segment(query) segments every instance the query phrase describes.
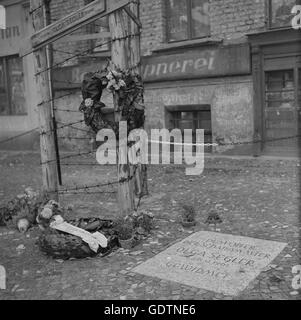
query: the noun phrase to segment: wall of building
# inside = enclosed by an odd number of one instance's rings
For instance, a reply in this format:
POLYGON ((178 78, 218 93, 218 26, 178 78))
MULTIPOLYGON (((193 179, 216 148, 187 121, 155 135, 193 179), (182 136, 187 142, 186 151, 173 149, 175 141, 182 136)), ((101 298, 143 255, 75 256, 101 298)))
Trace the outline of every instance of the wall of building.
POLYGON ((152 1, 145 0, 141 0, 140 14, 140 18, 143 26, 142 35, 141 46, 143 55, 150 55, 153 50, 158 48, 160 44, 164 43, 166 40, 166 28, 167 24, 166 15, 166 6, 165 1, 159 0, 150 0, 152 1))
POLYGON ((264 30, 266 26, 266 7, 267 1, 263 0, 212 0, 210 3, 211 37, 215 37, 226 40, 224 41, 231 40, 240 39, 240 41, 246 41, 245 35, 252 32, 258 32, 264 30))
MULTIPOLYGON (((215 39, 220 39, 226 42, 247 42, 246 33, 257 32, 264 30, 266 26, 266 0, 210 0, 210 13, 211 37, 215 39)), ((149 55, 167 41, 167 9, 165 0, 141 0, 141 20, 143 25, 142 40, 142 51, 143 55, 149 55)))
MULTIPOLYGON (((14 115, 0 116, 0 140, 2 141, 6 139, 26 132, 38 127, 38 114, 36 109, 37 101, 36 92, 37 88, 35 84, 33 64, 33 55, 28 55, 23 60, 23 64, 25 99, 25 104, 26 115, 14 115)), ((18 26, 20 33, 19 37, 10 39, 10 43, 2 43, 0 38, 0 56, 3 56, 19 54, 19 49, 22 43, 22 40, 32 33, 32 25, 29 18, 29 7, 26 2, 22 1, 6 1, 2 3, 7 7, 7 12, 11 12, 13 19, 8 17, 7 22, 7 26, 10 27, 18 26)), ((37 132, 34 132, 21 138, 7 143, 0 146, 2 148, 17 149, 15 150, 37 148, 39 145, 39 137, 37 132)))
POLYGON ((236 145, 238 143, 252 141, 254 132, 253 117, 253 87, 251 77, 247 76, 242 77, 220 78, 208 80, 197 80, 186 82, 170 82, 164 85, 147 85, 145 97, 146 108, 146 128, 149 133, 152 128, 165 128, 167 124, 165 123, 166 113, 166 107, 173 106, 184 106, 210 105, 211 107, 212 129, 213 141, 225 144, 234 144, 214 148, 213 152, 230 152, 234 150, 239 153, 250 153, 250 148, 246 147, 243 148, 236 145))
MULTIPOLYGON (((165 126, 165 107, 169 105, 192 105, 211 104, 211 110, 213 142, 220 142, 228 145, 213 148, 214 152, 225 152, 242 154, 247 153, 252 153, 252 144, 246 143, 254 140, 253 84, 251 71, 242 77, 209 78, 205 80, 193 81, 162 82, 156 86, 156 84, 146 84, 146 100, 147 116, 146 125, 147 129, 156 128, 161 128, 165 126)), ((221 40, 223 45, 247 43, 247 34, 261 31, 266 29, 266 1, 260 0, 211 0, 210 7, 211 39, 216 41, 221 40)), ((143 24, 142 45, 142 51, 144 55, 151 55, 155 50, 158 55, 160 49, 169 49, 168 54, 177 49, 177 44, 167 44, 167 18, 166 2, 158 0, 141 1, 141 19, 143 24)), ((202 38, 199 48, 200 56, 206 48, 202 48, 202 38)), ((249 59, 247 63, 252 64, 249 59)), ((183 46, 184 42, 178 45, 183 46)), ((226 60, 222 62, 227 64, 226 60)))
MULTIPOLYGON (((214 148, 214 152, 231 152, 246 153, 250 152, 250 144, 245 147, 238 146, 237 143, 252 141, 254 133, 253 104, 253 87, 250 69, 244 76, 232 76, 207 78, 201 75, 199 80, 166 81, 157 83, 158 79, 146 84, 145 96, 146 112, 146 129, 165 127, 165 107, 172 105, 193 105, 210 104, 212 121, 213 142, 231 144, 225 147, 214 148)), ((247 39, 246 34, 263 30, 266 23, 266 14, 265 1, 259 0, 229 0, 225 1, 213 0, 210 3, 211 37, 216 42, 220 40, 222 46, 245 43, 247 39)), ((143 26, 141 39, 142 55, 147 56, 162 54, 160 50, 171 48, 168 54, 178 49, 176 44, 167 44, 167 15, 166 0, 141 0, 140 17, 143 26)), ((61 139, 59 143, 66 148, 76 145, 84 147, 85 141, 73 141, 66 139, 61 139)), ((80 91, 73 97, 69 97, 65 107, 79 106, 80 100, 80 91)), ((82 67, 75 68, 81 75, 76 77, 72 76, 72 82, 80 82, 82 78, 82 67)), ((53 12, 53 17, 62 13, 60 0, 53 0, 59 9, 53 12)), ((60 113, 58 117, 73 120, 78 116, 60 113)), ((201 57, 208 47, 202 45, 203 38, 198 48, 201 57)), ((65 129, 64 135, 76 134, 74 129, 67 133, 65 129)), ((246 53, 246 64, 250 64, 249 53, 246 53)), ((76 0, 76 5, 80 5, 80 1, 76 0)), ((68 7, 68 0, 64 6, 68 7)), ((226 60, 221 63, 228 64, 226 60)), ((178 44, 182 46, 183 42, 178 44)))
MULTIPOLYGON (((266 23, 266 0, 211 0, 210 6, 211 37, 215 39, 221 39, 225 41, 233 41, 246 42, 246 33, 257 32, 265 29, 266 23)), ((143 55, 149 55, 167 41, 167 13, 166 0, 141 0, 140 9, 140 19, 143 25, 141 42, 142 52, 143 55)), ((78 9, 84 5, 85 0, 51 0, 51 13, 53 22, 78 9)), ((67 41, 62 44, 55 44, 55 48, 63 51, 74 52, 79 51, 86 48, 87 43, 84 41, 77 43, 67 41)), ((64 58, 59 60, 61 61, 68 56, 62 52, 56 52, 56 57, 64 58)), ((69 65, 77 61, 68 61, 69 65)), ((83 32, 83 29, 76 32, 79 33, 83 32)))
MULTIPOLYGON (((253 86, 250 72, 239 76, 226 75, 222 77, 217 75, 212 78, 185 80, 159 82, 155 81, 147 83, 145 94, 147 114, 146 128, 153 128, 165 127, 164 118, 165 106, 176 104, 182 105, 193 104, 211 104, 213 137, 214 141, 221 141, 227 143, 233 143, 252 140, 254 131, 253 124, 253 86)), ((239 44, 247 41, 246 34, 266 29, 266 0, 210 0, 211 41, 222 41, 220 45, 239 44)), ((141 41, 143 57, 162 54, 162 49, 177 50, 177 44, 167 44, 167 13, 165 0, 141 0, 140 17, 143 26, 141 41)), ((24 71, 29 80, 27 86, 29 109, 29 113, 26 118, 18 117, 12 117, 1 122, 0 131, 10 136, 13 130, 23 132, 37 124, 37 113, 34 107, 36 103, 35 93, 36 87, 33 78, 33 65, 30 56, 24 60, 24 71)), ((87 2, 84 0, 51 0, 51 14, 53 22, 82 7, 87 2)), ((54 43, 54 55, 55 63, 62 61, 70 57, 70 53, 75 53, 87 50, 87 42, 66 42, 54 43)), ((61 146, 67 149, 81 148, 87 145, 84 139, 73 141, 65 137, 75 136, 82 139, 83 130, 81 133, 69 128, 60 131, 59 135, 64 136, 60 141, 61 146)), ((71 65, 75 66, 68 80, 78 84, 82 79, 81 60, 76 58, 66 62, 59 67, 63 73, 71 65)), ((77 110, 81 101, 79 85, 71 96, 61 99, 59 105, 60 109, 77 110)), ((65 123, 84 118, 81 114, 74 112, 63 112, 57 111, 58 120, 65 123)), ((202 44, 207 40, 194 40, 194 44, 199 42, 198 49, 201 55, 205 49, 202 44)), ((233 146, 216 148, 217 152, 231 151, 233 146)), ((70 92, 60 89, 55 94, 62 95, 70 92)), ((100 57, 95 59, 95 65, 102 61, 100 57)), ((82 33, 87 31, 83 29, 76 33, 82 33)), ((183 41, 180 46, 186 45, 183 41)), ((111 103, 110 98, 107 103, 111 103)))

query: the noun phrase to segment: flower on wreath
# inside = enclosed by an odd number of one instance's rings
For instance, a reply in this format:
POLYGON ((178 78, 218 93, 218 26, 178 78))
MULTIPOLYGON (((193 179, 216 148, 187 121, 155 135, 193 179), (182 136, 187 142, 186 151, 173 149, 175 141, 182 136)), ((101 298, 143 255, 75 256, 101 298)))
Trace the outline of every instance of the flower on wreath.
POLYGON ((107 89, 111 91, 119 91, 122 87, 126 87, 126 83, 125 82, 122 78, 123 74, 114 70, 110 70, 106 76, 108 80, 107 89))
POLYGON ((87 98, 87 100, 86 98, 84 102, 86 107, 92 107, 94 105, 94 101, 90 98, 87 98))

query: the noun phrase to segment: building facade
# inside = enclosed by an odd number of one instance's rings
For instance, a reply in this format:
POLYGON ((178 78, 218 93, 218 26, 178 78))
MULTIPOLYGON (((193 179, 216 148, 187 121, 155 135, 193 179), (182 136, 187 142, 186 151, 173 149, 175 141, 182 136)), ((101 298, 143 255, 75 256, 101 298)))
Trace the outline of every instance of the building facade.
MULTIPOLYGON (((20 59, 20 52, 23 41, 32 34, 32 25, 30 21, 29 8, 29 1, 23 1, 9 0, 7 1, 0 1, 0 3, 5 9, 6 23, 0 30, 0 140, 4 140, 31 130, 38 127, 38 117, 37 113, 33 107, 37 101, 35 95, 36 89, 34 79, 33 57, 30 55, 20 59)), ((35 131, 21 139, 17 139, 12 143, 2 144, 0 148, 12 148, 17 149, 38 148, 38 135, 35 131)))
MULTIPOLYGON (((206 142, 219 144, 215 146, 206 148, 207 152, 242 155, 281 154, 297 155, 299 148, 299 126, 301 90, 301 30, 294 30, 290 24, 294 16, 291 12, 294 5, 299 4, 298 0, 140 0, 140 18, 143 26, 141 42, 142 50, 142 75, 145 83, 146 129, 157 128, 204 129, 206 142)), ((100 70, 110 56, 110 43, 105 35, 108 30, 108 21, 104 18, 53 44, 54 63, 58 65, 53 75, 56 100, 56 115, 58 122, 67 123, 81 119, 82 115, 75 113, 81 101, 80 83, 85 72, 100 70), (102 33, 102 38, 73 42, 72 35, 102 33), (71 59, 69 57, 78 52, 77 56, 71 59)), ((62 148, 81 149, 86 143, 83 131, 68 127, 59 132, 60 144, 62 148)), ((92 1, 77 0, 73 1, 51 0, 51 17, 54 21, 92 1)), ((110 95, 104 95, 103 102, 109 105, 113 104, 110 95)))

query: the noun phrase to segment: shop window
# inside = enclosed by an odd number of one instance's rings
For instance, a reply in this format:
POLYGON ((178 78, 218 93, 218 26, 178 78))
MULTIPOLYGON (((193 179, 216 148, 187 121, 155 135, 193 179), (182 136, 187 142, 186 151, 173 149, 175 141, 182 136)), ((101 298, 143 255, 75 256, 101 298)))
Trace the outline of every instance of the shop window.
POLYGON ((294 74, 293 70, 284 70, 282 71, 272 71, 266 73, 266 102, 268 108, 294 108, 295 98, 294 74))
POLYGON ((0 57, 0 116, 7 115, 22 115, 26 114, 26 106, 24 93, 25 93, 24 79, 22 61, 18 56, 11 56, 7 57, 0 57))
POLYGON ((168 32, 168 41, 170 42, 187 40, 206 37, 210 36, 210 28, 209 5, 209 0, 168 0, 167 2, 168 32))
POLYGON ((269 0, 269 22, 270 28, 274 28, 291 27, 291 23, 294 16, 295 15, 291 13, 293 7, 297 4, 301 5, 301 0, 269 0))
MULTIPOLYGON (((212 137, 211 114, 211 110, 209 104, 204 106, 195 106, 189 109, 189 106, 185 107, 167 107, 167 125, 169 130, 175 129, 179 129, 184 133, 184 129, 192 129, 193 133, 193 143, 196 143, 196 129, 204 129, 204 143, 208 144, 212 143, 212 137)), ((210 146, 205 146, 205 152, 212 152, 212 147, 210 146)))

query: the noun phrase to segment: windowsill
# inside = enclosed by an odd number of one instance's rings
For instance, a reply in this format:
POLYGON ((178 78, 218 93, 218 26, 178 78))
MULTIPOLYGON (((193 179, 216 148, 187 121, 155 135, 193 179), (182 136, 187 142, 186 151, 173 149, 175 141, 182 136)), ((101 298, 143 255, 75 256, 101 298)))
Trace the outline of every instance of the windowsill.
POLYGON ((202 111, 209 111, 211 110, 211 106, 207 104, 199 104, 193 105, 187 104, 189 105, 171 105, 165 106, 165 109, 170 112, 175 112, 188 111, 188 110, 192 112, 195 111, 197 112, 202 111))
POLYGON ((163 44, 153 51, 154 52, 162 52, 171 50, 176 49, 186 48, 190 48, 202 46, 218 44, 223 42, 223 40, 219 39, 214 39, 210 37, 199 39, 181 41, 177 42, 174 42, 163 44))
POLYGON ((283 31, 293 30, 293 31, 295 30, 291 27, 284 27, 274 28, 276 27, 272 28, 271 27, 269 28, 261 31, 257 31, 246 34, 246 36, 249 36, 263 34, 274 33, 278 31, 278 32, 283 31))

